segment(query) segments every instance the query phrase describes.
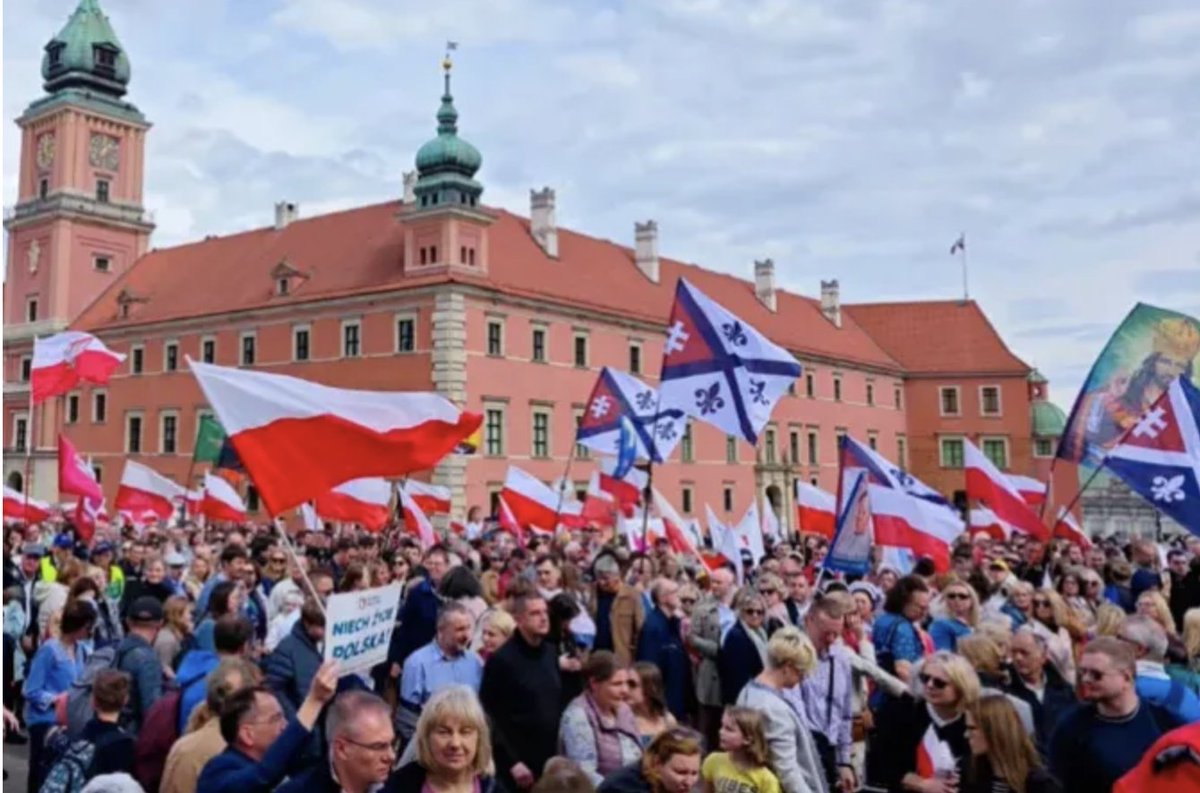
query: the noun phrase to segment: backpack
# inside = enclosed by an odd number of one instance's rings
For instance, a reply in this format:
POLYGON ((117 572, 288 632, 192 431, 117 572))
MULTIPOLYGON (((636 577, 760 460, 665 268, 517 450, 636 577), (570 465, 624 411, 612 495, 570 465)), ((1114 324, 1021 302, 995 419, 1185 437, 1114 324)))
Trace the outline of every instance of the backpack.
POLYGON ((158 791, 165 768, 165 763, 171 748, 179 736, 178 726, 183 689, 174 688, 169 690, 150 707, 144 717, 142 727, 137 736, 134 752, 133 775, 146 791, 158 791))
POLYGON ((109 668, 117 669, 125 653, 117 654, 117 646, 109 646, 98 650, 88 657, 80 677, 69 686, 63 701, 65 706, 60 710, 56 708, 58 724, 65 727, 68 734, 73 738, 77 738, 95 714, 92 701, 92 689, 98 671, 109 668))
POLYGON ((93 743, 80 739, 72 739, 65 728, 56 728, 53 734, 47 738, 47 755, 52 758, 39 793, 79 793, 87 783, 97 747, 93 743))

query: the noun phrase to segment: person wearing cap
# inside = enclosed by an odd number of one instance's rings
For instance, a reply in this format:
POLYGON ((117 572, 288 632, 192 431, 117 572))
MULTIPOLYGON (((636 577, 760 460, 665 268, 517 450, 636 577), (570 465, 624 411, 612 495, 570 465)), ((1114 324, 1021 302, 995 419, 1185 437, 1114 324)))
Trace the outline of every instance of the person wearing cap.
POLYGON ((162 696, 164 671, 153 646, 164 619, 163 603, 148 594, 133 601, 126 614, 128 632, 116 649, 117 669, 131 675, 131 690, 124 723, 135 733, 140 729, 143 718, 153 704, 162 696))
POLYGON ((96 544, 91 553, 91 563, 107 572, 108 582, 105 595, 117 602, 121 601, 125 588, 125 574, 120 565, 114 564, 114 545, 108 541, 101 541, 96 544))
POLYGON ((40 579, 47 582, 55 582, 58 577, 58 572, 69 560, 73 559, 74 541, 70 534, 61 533, 55 537, 50 550, 50 555, 42 557, 40 563, 40 579))
POLYGON ((171 551, 165 556, 164 561, 167 567, 167 575, 163 582, 171 589, 173 595, 188 596, 183 580, 187 567, 187 558, 178 551, 171 551))

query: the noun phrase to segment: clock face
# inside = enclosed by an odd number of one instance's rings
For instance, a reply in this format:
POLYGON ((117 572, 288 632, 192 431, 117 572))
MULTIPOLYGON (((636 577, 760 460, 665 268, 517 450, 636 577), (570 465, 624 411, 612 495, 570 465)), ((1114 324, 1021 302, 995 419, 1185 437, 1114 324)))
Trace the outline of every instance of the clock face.
POLYGON ((48 170, 53 164, 55 153, 55 137, 53 133, 42 134, 37 140, 36 157, 37 167, 42 170, 48 170))
POLYGON ((93 133, 90 139, 89 156, 90 164, 95 167, 110 171, 116 171, 119 167, 120 148, 118 139, 101 133, 93 133))

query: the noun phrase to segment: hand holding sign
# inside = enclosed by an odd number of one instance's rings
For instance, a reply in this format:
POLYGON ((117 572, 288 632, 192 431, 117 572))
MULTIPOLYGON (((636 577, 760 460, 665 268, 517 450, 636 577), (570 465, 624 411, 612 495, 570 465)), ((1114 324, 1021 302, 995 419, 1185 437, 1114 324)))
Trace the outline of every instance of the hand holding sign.
POLYGON ((314 677, 307 695, 297 712, 297 719, 304 727, 311 730, 325 704, 332 699, 336 692, 340 674, 338 664, 334 661, 326 661, 320 668, 314 677))

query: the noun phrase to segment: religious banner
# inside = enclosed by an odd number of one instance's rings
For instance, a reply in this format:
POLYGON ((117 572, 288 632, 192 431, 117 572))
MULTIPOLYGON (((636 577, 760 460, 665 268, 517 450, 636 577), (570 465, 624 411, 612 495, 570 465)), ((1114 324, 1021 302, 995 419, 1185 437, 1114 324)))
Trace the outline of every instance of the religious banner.
POLYGON ((401 585, 393 584, 385 587, 331 595, 325 605, 326 620, 324 643, 324 661, 334 660, 338 662, 340 673, 344 675, 364 671, 386 660, 401 596, 401 585))
POLYGON ((1200 387, 1197 359, 1200 354, 1200 320, 1183 314, 1139 302, 1124 320, 1104 348, 1089 373, 1069 415, 1056 456, 1069 461, 1098 465, 1126 431, 1133 427, 1176 378, 1181 376, 1200 387))
POLYGON ((823 565, 826 569, 859 575, 869 572, 871 565, 871 553, 874 543, 872 515, 868 492, 868 472, 860 468, 846 471, 847 482, 843 485, 848 493, 823 565))

